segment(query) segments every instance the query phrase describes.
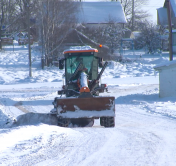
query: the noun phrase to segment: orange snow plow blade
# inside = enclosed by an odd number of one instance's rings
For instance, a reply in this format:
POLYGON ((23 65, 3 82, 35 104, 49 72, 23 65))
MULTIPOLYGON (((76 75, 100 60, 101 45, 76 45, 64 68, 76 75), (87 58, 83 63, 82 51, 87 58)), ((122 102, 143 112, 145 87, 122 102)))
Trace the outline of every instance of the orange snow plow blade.
POLYGON ((56 98, 55 101, 55 105, 57 109, 57 115, 58 117, 71 118, 90 118, 109 117, 114 117, 115 115, 115 98, 113 97, 91 97, 87 98, 56 98))

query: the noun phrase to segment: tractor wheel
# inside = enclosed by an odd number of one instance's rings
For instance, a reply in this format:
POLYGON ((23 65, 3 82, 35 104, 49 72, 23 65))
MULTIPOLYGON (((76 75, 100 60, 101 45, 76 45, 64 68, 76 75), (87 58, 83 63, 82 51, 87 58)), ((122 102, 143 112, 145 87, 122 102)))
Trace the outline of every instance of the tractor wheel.
POLYGON ((100 125, 103 126, 104 126, 105 118, 106 117, 101 117, 100 120, 100 125))
POLYGON ((94 119, 90 118, 78 118, 76 119, 71 119, 71 122, 73 126, 82 127, 92 127, 94 124, 94 119))
POLYGON ((101 117, 100 120, 100 125, 106 127, 114 127, 115 125, 115 118, 113 117, 101 117))
POLYGON ((70 123, 70 119, 60 118, 58 120, 58 126, 63 127, 68 127, 70 123))

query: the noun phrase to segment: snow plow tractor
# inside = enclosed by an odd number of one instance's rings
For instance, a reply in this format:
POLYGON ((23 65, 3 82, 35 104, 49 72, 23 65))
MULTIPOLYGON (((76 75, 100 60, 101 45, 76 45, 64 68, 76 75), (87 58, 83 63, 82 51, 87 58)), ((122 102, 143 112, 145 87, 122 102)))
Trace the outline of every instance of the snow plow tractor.
POLYGON ((94 119, 100 119, 100 125, 106 127, 115 127, 115 98, 110 96, 99 96, 99 94, 108 91, 106 84, 100 84, 100 79, 108 63, 109 62, 102 63, 102 58, 99 58, 97 55, 98 50, 87 46, 81 46, 77 47, 72 47, 68 50, 64 50, 64 58, 59 60, 59 69, 65 69, 65 73, 63 76, 63 80, 64 84, 61 91, 60 89, 57 94, 61 97, 56 97, 53 102, 54 108, 50 113, 56 114, 58 118, 58 125, 62 127, 76 126, 83 127, 88 126, 86 127, 91 127, 94 123, 94 119), (98 72, 98 67, 102 67, 100 72, 98 72))

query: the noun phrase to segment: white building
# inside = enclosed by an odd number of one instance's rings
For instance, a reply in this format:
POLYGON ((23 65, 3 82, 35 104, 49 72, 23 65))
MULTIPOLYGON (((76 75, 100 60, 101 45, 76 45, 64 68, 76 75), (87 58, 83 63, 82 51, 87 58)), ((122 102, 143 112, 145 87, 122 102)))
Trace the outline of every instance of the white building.
MULTIPOLYGON (((170 0, 171 10, 171 20, 173 28, 172 32, 172 36, 173 42, 172 40, 173 48, 173 53, 176 53, 176 0, 170 0)), ((164 6, 158 9, 157 10, 157 19, 158 25, 164 26, 164 27, 166 26, 167 28, 168 24, 167 8, 167 0, 165 0, 164 5, 164 6)))
POLYGON ((155 70, 159 71, 159 97, 167 97, 176 96, 176 60, 172 61, 170 61, 166 63, 161 64, 154 67, 155 70))

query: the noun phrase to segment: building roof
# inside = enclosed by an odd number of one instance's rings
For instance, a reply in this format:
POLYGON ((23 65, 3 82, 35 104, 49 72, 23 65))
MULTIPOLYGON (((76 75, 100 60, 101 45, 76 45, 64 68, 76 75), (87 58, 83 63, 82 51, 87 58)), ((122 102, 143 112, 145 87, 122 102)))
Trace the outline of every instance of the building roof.
POLYGON ((157 70, 158 70, 170 67, 176 67, 176 60, 172 60, 174 61, 170 61, 163 63, 160 64, 155 66, 154 69, 157 70))
POLYGON ((126 19, 121 3, 118 1, 114 2, 80 2, 81 4, 81 9, 78 13, 77 15, 78 17, 78 22, 81 23, 93 24, 108 23, 111 21, 115 22, 116 23, 125 23, 127 22, 126 19))

